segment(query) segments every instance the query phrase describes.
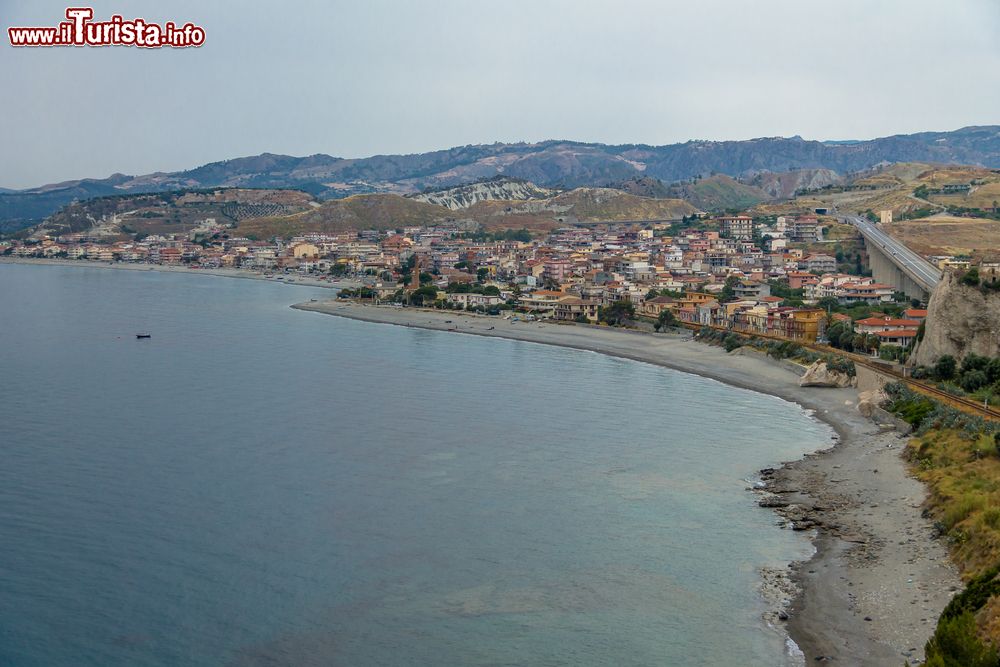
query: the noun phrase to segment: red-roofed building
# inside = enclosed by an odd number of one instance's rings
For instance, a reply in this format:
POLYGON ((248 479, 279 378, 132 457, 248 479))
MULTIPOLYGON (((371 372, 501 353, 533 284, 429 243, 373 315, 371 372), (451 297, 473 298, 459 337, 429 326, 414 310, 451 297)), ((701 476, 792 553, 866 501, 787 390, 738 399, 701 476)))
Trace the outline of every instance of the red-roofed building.
POLYGON ((917 334, 916 330, 908 329, 902 329, 890 331, 881 331, 874 334, 879 340, 882 345, 890 345, 905 346, 910 345, 915 338, 917 334))
POLYGON ((877 336, 881 344, 906 346, 912 343, 916 336, 920 321, 913 319, 894 318, 887 316, 877 317, 873 316, 855 322, 854 332, 861 334, 877 336))
POLYGON ((811 273, 806 272, 792 271, 787 274, 787 277, 790 289, 800 289, 808 285, 815 285, 819 283, 819 277, 811 273))
POLYGON ((862 284, 852 283, 842 285, 842 293, 840 296, 840 301, 848 303, 870 303, 889 302, 893 301, 894 294, 895 290, 892 286, 879 283, 862 284))
POLYGON ((889 331, 894 331, 911 329, 915 331, 920 323, 918 320, 905 319, 899 319, 888 317, 869 317, 864 319, 856 321, 854 329, 856 333, 864 334, 868 334, 889 331))

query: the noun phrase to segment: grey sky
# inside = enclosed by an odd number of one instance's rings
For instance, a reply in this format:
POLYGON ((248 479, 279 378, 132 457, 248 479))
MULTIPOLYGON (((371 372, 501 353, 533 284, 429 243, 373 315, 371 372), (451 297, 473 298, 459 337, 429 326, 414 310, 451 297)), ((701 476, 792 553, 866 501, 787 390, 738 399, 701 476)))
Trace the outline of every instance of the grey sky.
POLYGON ((96 20, 116 14, 156 21, 194 22, 207 29, 206 45, 198 49, 76 48, 12 49, 5 32, 10 25, 56 25, 68 5, 47 0, 0 0, 0 89, 3 93, 0 133, 0 187, 28 187, 65 179, 176 170, 264 151, 302 155, 321 152, 347 157, 424 151, 465 144, 557 138, 612 143, 666 144, 693 139, 736 139, 779 135, 823 139, 862 138, 1000 122, 1000 3, 995 0, 659 0, 394 1, 234 2, 120 0, 93 4, 96 20))

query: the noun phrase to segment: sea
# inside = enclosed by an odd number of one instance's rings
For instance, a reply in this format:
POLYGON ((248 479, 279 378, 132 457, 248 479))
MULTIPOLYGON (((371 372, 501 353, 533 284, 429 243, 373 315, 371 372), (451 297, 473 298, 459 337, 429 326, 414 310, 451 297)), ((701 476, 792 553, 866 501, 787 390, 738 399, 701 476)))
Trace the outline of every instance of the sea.
POLYGON ((0 666, 227 666, 508 665, 573 666, 784 665, 796 661, 780 629, 764 623, 759 571, 811 555, 808 537, 783 528, 748 489, 757 471, 830 444, 832 430, 793 403, 652 365, 554 346, 368 323, 290 309, 290 304, 332 296, 326 289, 203 275, 63 266, 0 264, 0 666))

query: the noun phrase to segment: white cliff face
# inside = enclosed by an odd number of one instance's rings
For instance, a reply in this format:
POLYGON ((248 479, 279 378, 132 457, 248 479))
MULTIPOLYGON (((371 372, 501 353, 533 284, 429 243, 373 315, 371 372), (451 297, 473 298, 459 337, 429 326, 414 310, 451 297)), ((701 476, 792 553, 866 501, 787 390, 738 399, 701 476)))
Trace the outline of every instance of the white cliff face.
MULTIPOLYGON (((932 295, 929 303, 924 335, 913 356, 913 363, 920 365, 932 365, 940 356, 951 355, 960 360, 969 353, 992 357, 1000 356, 1000 291, 983 289, 959 283, 961 273, 947 272, 932 295)), ((992 271, 981 272, 981 279, 988 281, 997 277, 992 271)))
POLYGON ((481 201, 519 201, 546 198, 555 195, 557 191, 539 187, 530 182, 502 179, 469 184, 434 192, 412 195, 413 199, 424 202, 443 206, 451 210, 459 210, 467 208, 481 201))

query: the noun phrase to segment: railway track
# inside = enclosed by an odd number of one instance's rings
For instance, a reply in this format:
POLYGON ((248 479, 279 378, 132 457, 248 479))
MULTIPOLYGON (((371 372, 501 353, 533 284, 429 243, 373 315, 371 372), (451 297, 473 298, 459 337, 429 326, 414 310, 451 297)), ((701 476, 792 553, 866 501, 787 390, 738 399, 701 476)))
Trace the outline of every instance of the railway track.
MULTIPOLYGON (((833 354, 847 359, 881 374, 891 376, 914 391, 935 399, 959 410, 985 418, 1000 421, 1000 411, 967 398, 951 394, 929 383, 908 377, 894 369, 891 365, 878 362, 870 357, 837 349, 830 346, 796 340, 768 334, 741 331, 709 324, 709 328, 724 332, 769 339, 781 342, 792 342, 810 350, 826 354, 833 354)), ((683 322, 685 327, 697 330, 704 327, 683 322)))
POLYGON ((954 395, 932 384, 906 376, 888 364, 883 364, 863 355, 845 352, 832 347, 816 344, 803 346, 816 350, 836 354, 850 359, 856 364, 862 365, 876 372, 891 376, 917 392, 941 401, 965 412, 1000 421, 1000 411, 968 398, 954 395))

